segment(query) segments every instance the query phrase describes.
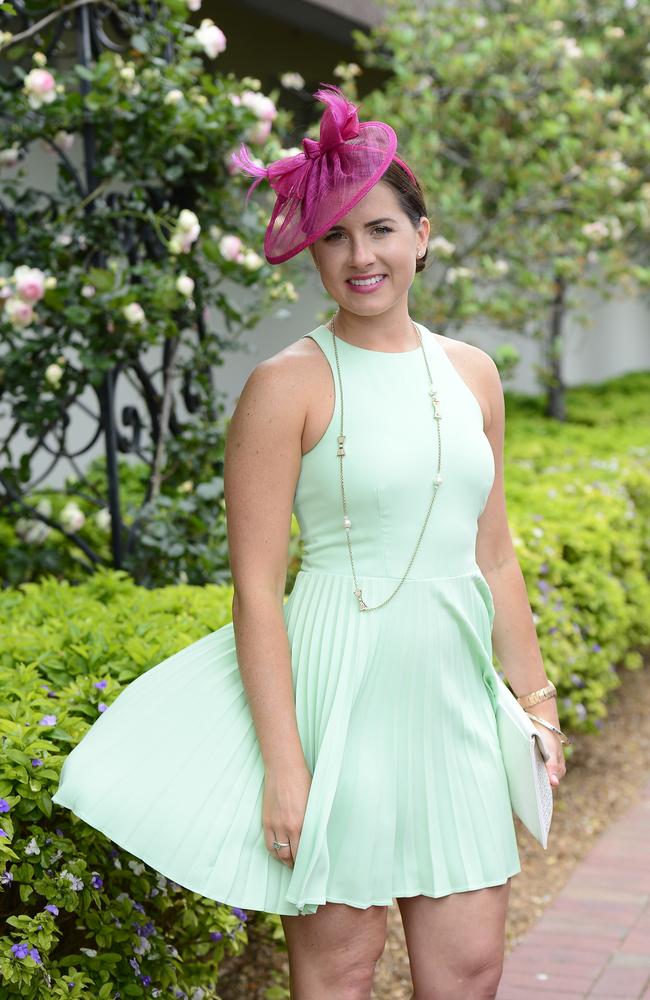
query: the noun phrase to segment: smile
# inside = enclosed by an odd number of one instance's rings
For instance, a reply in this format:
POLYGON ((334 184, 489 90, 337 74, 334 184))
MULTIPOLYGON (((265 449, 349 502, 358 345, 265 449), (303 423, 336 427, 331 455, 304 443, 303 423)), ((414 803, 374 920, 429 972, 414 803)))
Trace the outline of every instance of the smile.
POLYGON ((347 279, 348 284, 357 291, 366 291, 373 290, 385 282, 387 275, 376 275, 371 277, 363 279, 347 279))

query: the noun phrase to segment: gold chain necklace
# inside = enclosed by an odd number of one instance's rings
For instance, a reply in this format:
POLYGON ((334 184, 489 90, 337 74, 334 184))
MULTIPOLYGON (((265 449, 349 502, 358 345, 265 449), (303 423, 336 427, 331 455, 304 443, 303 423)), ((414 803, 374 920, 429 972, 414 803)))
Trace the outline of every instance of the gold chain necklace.
POLYGON ((441 416, 437 391, 434 386, 419 330, 411 319, 423 356, 429 382, 429 393, 433 407, 434 424, 437 431, 437 466, 433 481, 433 493, 415 548, 404 573, 397 586, 387 599, 375 606, 368 606, 363 599, 362 591, 357 579, 354 563, 350 536, 352 524, 348 513, 343 471, 343 459, 345 455, 345 438, 343 422, 344 412, 341 372, 336 341, 334 317, 332 318, 330 330, 332 336, 338 376, 340 405, 340 433, 337 439, 338 444, 337 453, 340 469, 340 480, 343 514, 343 521, 354 584, 354 594, 358 601, 360 611, 373 611, 383 607, 394 597, 404 582, 412 566, 426 528, 436 496, 442 482, 441 467, 441 443, 440 424, 441 416))

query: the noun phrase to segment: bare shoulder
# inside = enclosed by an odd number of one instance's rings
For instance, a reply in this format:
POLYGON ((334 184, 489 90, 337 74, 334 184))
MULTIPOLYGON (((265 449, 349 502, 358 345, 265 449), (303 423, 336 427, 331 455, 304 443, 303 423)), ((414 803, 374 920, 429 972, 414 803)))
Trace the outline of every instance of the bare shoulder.
POLYGON ((485 430, 489 428, 492 421, 503 409, 503 390, 499 371, 492 357, 483 349, 460 340, 434 333, 438 343, 442 346, 451 362, 476 397, 483 413, 485 430))

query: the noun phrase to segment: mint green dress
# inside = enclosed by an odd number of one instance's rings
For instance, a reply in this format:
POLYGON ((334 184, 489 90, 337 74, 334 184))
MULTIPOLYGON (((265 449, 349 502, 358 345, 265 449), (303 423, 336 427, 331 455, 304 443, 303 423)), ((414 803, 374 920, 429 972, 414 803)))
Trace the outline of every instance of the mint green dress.
MULTIPOLYGON (((336 395, 334 417, 320 440, 303 458, 293 506, 304 540, 303 564, 283 610, 289 642, 297 724, 312 779, 295 866, 291 870, 266 849, 262 824, 264 767, 237 661, 232 622, 221 627, 144 672, 121 692, 65 760, 54 800, 171 880, 207 897, 242 908, 287 915, 310 914, 329 900, 362 908, 420 894, 434 897, 501 884, 521 870, 512 812, 495 720, 496 678, 490 637, 495 604, 475 557, 476 526, 494 480, 494 462, 478 402, 430 330, 419 325, 440 404, 443 478, 415 562, 397 594, 383 609, 361 613, 354 592, 343 520, 337 452, 340 402, 331 332, 321 325, 309 333, 331 363, 336 395)), ((394 353, 359 348, 337 338, 345 406, 345 481, 355 566, 367 605, 382 602, 401 579, 415 546, 430 499, 438 454, 427 375, 420 349, 394 353)))

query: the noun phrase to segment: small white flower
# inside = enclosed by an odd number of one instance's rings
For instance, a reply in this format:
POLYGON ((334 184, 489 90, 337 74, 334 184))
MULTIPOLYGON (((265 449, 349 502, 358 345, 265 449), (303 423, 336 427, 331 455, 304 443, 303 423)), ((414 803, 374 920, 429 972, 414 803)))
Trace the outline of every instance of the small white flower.
POLYGON ((26 265, 21 265, 16 267, 12 276, 14 281, 17 294, 23 299, 28 302, 34 302, 39 300, 43 297, 45 289, 45 274, 40 268, 32 268, 26 265))
POLYGON ((96 957, 98 953, 96 949, 81 947, 78 949, 89 957, 96 957))
POLYGON ((510 269, 509 263, 504 259, 497 259, 494 263, 494 268, 497 274, 504 275, 508 273, 510 269))
POLYGON ((191 232, 198 225, 199 220, 196 214, 192 211, 188 209, 183 209, 179 214, 177 222, 177 225, 180 230, 186 232, 191 232))
POLYGON ((100 530, 106 531, 110 529, 111 521, 111 516, 109 510, 106 508, 102 508, 97 511, 94 517, 95 523, 100 530))
POLYGON ((217 240, 223 235, 223 231, 218 225, 214 224, 209 227, 209 236, 213 239, 217 240))
POLYGON ((32 60, 37 66, 41 67, 47 64, 47 56, 41 51, 35 51, 32 56, 32 60))
POLYGON ((85 298, 91 298, 95 295, 96 291, 95 287, 91 285, 84 285, 81 289, 81 295, 85 298))
POLYGON ((543 537, 544 533, 543 529, 537 526, 535 526, 534 528, 533 526, 531 533, 536 537, 543 537))
POLYGON ((74 501, 69 501, 64 507, 61 512, 60 517, 64 530, 72 532, 79 530, 84 525, 86 518, 82 511, 74 501))
POLYGON ((128 867, 137 875, 141 875, 145 870, 145 865, 139 861, 132 860, 128 862, 128 867))
POLYGON ((301 74, 296 72, 287 72, 281 75, 280 80, 281 85, 286 89, 300 90, 305 87, 305 81, 301 74))
POLYGON ((169 105, 175 105, 179 103, 184 98, 184 94, 181 90, 177 88, 173 88, 166 94, 164 100, 164 104, 169 105))
POLYGON ((128 323, 132 325, 139 325, 144 323, 146 319, 144 311, 141 305, 135 301, 124 306, 122 309, 123 314, 127 320, 128 323))
POLYGON ((63 369, 58 363, 53 363, 48 365, 45 371, 45 378, 48 383, 55 388, 58 388, 63 374, 63 369))
POLYGON ((37 512, 43 515, 43 516, 50 517, 52 513, 52 506, 51 502, 49 498, 43 498, 37 503, 36 508, 37 512))
POLYGON ((227 234, 220 239, 218 245, 220 254, 227 260, 232 261, 236 261, 242 250, 242 240, 236 235, 227 234))
POLYGON ((567 58, 574 59, 579 58, 582 54, 582 50, 573 37, 563 37, 558 39, 558 44, 562 47, 567 58))
POLYGON ((178 486, 178 493, 188 493, 192 492, 194 488, 194 484, 192 480, 186 480, 178 486))
POLYGON ((7 167, 15 167, 19 161, 20 155, 20 149, 18 143, 14 143, 12 146, 0 150, 0 167, 4 166, 7 167))
POLYGON ((456 245, 450 242, 441 236, 437 236, 429 241, 428 246, 429 250, 435 254, 444 257, 450 257, 455 251, 456 245))
POLYGON ((35 110, 41 109, 42 105, 52 103, 56 98, 58 90, 55 79, 51 73, 47 70, 39 68, 35 68, 30 71, 23 80, 23 89, 27 96, 30 107, 35 110))
POLYGON ((26 846, 23 852, 27 855, 39 855, 41 852, 39 847, 34 837, 33 836, 26 846))
POLYGON ((179 293, 187 297, 192 296, 195 286, 195 282, 191 277, 184 273, 182 273, 177 277, 175 285, 176 288, 179 293))
POLYGON ((241 262, 243 267, 247 270, 252 271, 256 271, 262 266, 264 262, 261 256, 259 256, 254 250, 247 250, 243 255, 241 262))
POLYGON ((201 7, 202 0, 186 0, 187 7, 190 12, 197 12, 201 7))
POLYGON ((203 18, 199 27, 194 33, 194 38, 203 49, 205 54, 210 58, 214 58, 226 49, 226 38, 223 32, 216 25, 212 19, 208 18, 203 18))
POLYGON ((135 79, 135 67, 130 64, 120 69, 119 74, 120 78, 128 82, 133 82, 135 79))
POLYGON ((34 312, 30 304, 21 298, 15 297, 10 297, 5 300, 5 313, 8 320, 11 325, 17 328, 23 328, 28 326, 32 321, 34 317, 34 312))

